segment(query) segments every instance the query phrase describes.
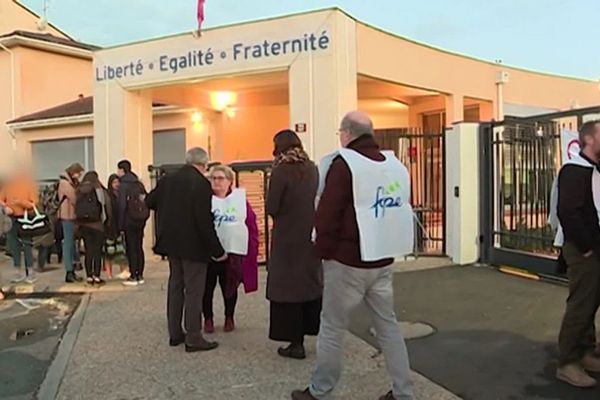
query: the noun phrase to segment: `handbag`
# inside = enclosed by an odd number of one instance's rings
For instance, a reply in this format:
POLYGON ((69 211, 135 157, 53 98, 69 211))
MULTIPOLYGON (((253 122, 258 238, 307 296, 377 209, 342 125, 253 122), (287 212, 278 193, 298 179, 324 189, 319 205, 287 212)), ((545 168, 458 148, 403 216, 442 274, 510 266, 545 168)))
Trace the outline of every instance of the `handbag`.
POLYGON ((49 218, 45 215, 40 213, 35 205, 33 209, 34 214, 30 216, 27 210, 22 218, 17 219, 17 233, 20 238, 32 238, 45 235, 52 230, 51 227, 49 218))

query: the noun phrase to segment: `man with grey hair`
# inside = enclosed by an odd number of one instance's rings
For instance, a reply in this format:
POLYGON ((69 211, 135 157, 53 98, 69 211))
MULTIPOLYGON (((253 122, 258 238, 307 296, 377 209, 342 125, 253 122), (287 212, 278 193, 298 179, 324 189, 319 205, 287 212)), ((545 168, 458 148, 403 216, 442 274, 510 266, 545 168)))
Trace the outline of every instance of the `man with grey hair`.
POLYGON ((161 179, 156 188, 147 197, 147 205, 157 213, 157 237, 154 251, 159 255, 168 257, 170 270, 167 301, 167 315, 170 340, 170 345, 174 347, 184 343, 187 352, 208 351, 218 347, 217 342, 209 342, 204 339, 201 329, 201 316, 208 262, 212 259, 218 261, 224 261, 227 256, 220 243, 214 227, 212 209, 212 191, 210 183, 204 176, 209 159, 207 152, 201 148, 193 148, 188 151, 185 158, 187 164, 179 170, 161 179), (182 319, 185 314, 184 329, 182 329, 182 319))
POLYGON ((393 380, 393 390, 381 397, 381 400, 408 400, 413 398, 407 349, 394 310, 393 273, 390 267, 395 258, 412 252, 414 236, 412 209, 410 205, 410 181, 408 171, 392 153, 380 151, 374 137, 373 123, 367 114, 355 111, 347 114, 342 120, 338 132, 342 149, 324 158, 319 169, 320 175, 319 200, 315 222, 317 250, 323 260, 324 286, 321 325, 317 345, 317 364, 308 389, 292 393, 292 400, 312 400, 327 398, 334 389, 340 377, 342 366, 342 338, 348 327, 352 311, 364 302, 371 312, 380 347, 385 357, 387 369, 393 380))

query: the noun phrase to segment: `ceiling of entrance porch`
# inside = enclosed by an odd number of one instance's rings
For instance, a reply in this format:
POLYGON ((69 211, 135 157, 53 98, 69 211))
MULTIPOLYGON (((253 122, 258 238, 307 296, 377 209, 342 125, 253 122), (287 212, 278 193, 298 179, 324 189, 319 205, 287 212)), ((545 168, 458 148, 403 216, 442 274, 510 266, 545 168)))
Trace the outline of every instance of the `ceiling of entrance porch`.
POLYGON ((193 81, 150 89, 153 101, 185 107, 203 108, 207 110, 216 109, 211 101, 211 94, 219 92, 230 92, 235 94, 236 100, 232 107, 248 107, 257 106, 284 105, 288 104, 288 74, 286 70, 264 74, 252 74, 193 81))
POLYGON ((423 89, 406 86, 399 84, 384 81, 364 76, 358 76, 358 97, 359 101, 367 101, 371 103, 380 102, 395 102, 410 106, 424 99, 439 96, 439 92, 423 89))

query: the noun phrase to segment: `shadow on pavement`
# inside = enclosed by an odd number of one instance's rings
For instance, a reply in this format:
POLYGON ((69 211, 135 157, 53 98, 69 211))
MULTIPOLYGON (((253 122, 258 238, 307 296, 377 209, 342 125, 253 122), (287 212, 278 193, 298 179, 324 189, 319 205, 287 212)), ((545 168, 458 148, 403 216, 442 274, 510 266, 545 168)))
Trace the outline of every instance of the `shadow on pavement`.
MULTIPOLYGON (((426 338, 407 341, 413 369, 465 399, 515 400, 520 399, 594 400, 600 399, 600 388, 590 390, 576 389, 555 380, 556 358, 556 341, 567 293, 565 287, 508 276, 493 269, 481 267, 450 267, 427 271, 400 273, 395 276, 396 311, 399 319, 405 321, 419 321, 433 325, 438 332, 426 338)), ((355 316, 352 331, 376 347, 376 340, 369 334, 370 318, 362 308, 355 316)))

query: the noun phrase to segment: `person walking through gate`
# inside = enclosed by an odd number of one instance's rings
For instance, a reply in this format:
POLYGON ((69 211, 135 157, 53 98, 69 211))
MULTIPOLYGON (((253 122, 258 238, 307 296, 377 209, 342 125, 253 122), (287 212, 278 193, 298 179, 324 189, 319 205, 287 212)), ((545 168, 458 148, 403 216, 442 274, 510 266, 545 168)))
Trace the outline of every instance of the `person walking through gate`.
POLYGON ((278 348, 278 354, 284 358, 305 359, 304 336, 318 334, 322 299, 322 273, 321 260, 317 257, 311 237, 315 211, 315 199, 318 183, 318 171, 302 147, 302 143, 296 133, 290 130, 284 130, 274 136, 274 163, 271 175, 266 204, 266 211, 273 219, 273 230, 271 254, 269 260, 267 282, 267 297, 270 302, 270 317, 269 338, 274 341, 289 342, 289 346, 278 348))
POLYGON ((394 258, 411 253, 413 249, 414 234, 412 209, 410 205, 410 181, 408 171, 392 153, 380 152, 374 138, 373 124, 367 114, 352 111, 343 118, 339 131, 342 149, 324 158, 320 164, 319 201, 315 221, 317 250, 324 260, 324 288, 320 330, 317 343, 317 365, 307 390, 292 392, 292 400, 311 400, 325 398, 332 392, 340 377, 342 357, 341 341, 349 323, 351 312, 364 302, 371 312, 380 347, 385 357, 387 369, 393 380, 393 389, 380 400, 408 400, 413 398, 407 349, 395 314, 391 264, 394 258))
POLYGON ((203 312, 205 320, 204 329, 205 333, 214 333, 213 295, 218 281, 224 299, 225 317, 224 332, 232 332, 235 328, 234 316, 240 282, 244 284, 246 294, 258 291, 258 267, 257 260, 259 244, 259 236, 256 215, 246 198, 246 192, 242 189, 233 189, 233 185, 235 177, 232 169, 224 165, 216 165, 211 168, 208 176, 211 182, 213 193, 212 206, 215 228, 220 241, 228 255, 228 259, 223 262, 210 261, 208 265, 206 285, 203 301, 203 312))
POLYGON ((144 202, 146 191, 144 186, 136 174, 132 172, 132 166, 129 160, 123 160, 118 163, 118 174, 120 181, 118 197, 118 208, 117 215, 119 219, 119 230, 125 234, 125 242, 126 250, 130 271, 130 277, 122 283, 126 286, 137 286, 145 283, 144 277, 145 257, 143 246, 144 230, 148 219, 150 215, 149 211, 144 202))
POLYGON ((556 373, 558 379, 577 387, 594 387, 598 382, 586 372, 600 372, 600 358, 595 355, 595 317, 600 306, 600 174, 598 167, 600 152, 600 121, 589 121, 581 126, 579 134, 581 153, 563 166, 559 173, 557 183, 553 188, 553 198, 557 198, 556 214, 560 223, 555 243, 562 246, 562 253, 568 267, 569 287, 569 295, 559 337, 559 366, 556 373))
POLYGON ((209 161, 207 152, 200 148, 193 148, 186 153, 186 165, 176 172, 162 178, 155 189, 147 196, 146 201, 149 207, 156 212, 158 230, 154 251, 159 255, 168 257, 170 270, 167 300, 167 316, 170 339, 169 344, 174 347, 184 343, 187 352, 208 351, 218 347, 218 343, 206 341, 203 336, 201 320, 202 304, 206 281, 207 265, 210 260, 223 263, 228 257, 220 243, 214 226, 212 210, 212 190, 209 182, 204 175, 209 161), (185 309, 185 334, 182 328, 182 320, 185 309))

